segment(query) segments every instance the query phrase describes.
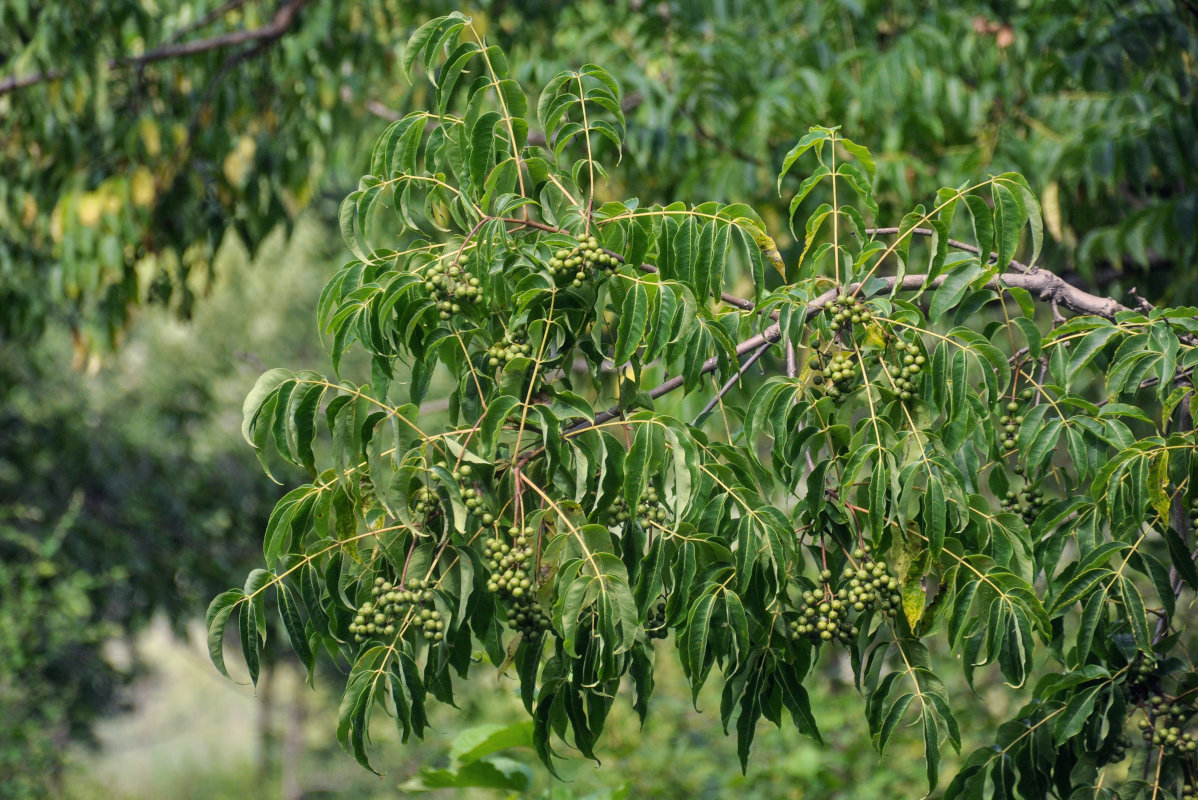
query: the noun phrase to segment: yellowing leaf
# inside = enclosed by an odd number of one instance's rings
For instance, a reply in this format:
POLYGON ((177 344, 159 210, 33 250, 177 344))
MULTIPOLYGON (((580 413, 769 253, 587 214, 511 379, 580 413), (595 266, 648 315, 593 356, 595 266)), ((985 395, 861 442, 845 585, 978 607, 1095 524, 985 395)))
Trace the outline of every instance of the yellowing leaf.
POLYGON ((1064 235, 1059 197, 1059 184, 1054 181, 1046 185, 1043 191, 1041 201, 1041 209, 1045 225, 1051 235, 1055 240, 1060 241, 1064 240, 1064 235))
POLYGON ((96 192, 90 192, 83 195, 79 200, 76 207, 77 222, 86 227, 92 228, 97 227, 105 210, 105 199, 96 192))
POLYGON ((239 187, 243 186, 248 178, 253 164, 253 159, 256 152, 256 144, 252 138, 244 136, 239 138, 235 148, 227 154, 222 165, 224 175, 231 185, 239 187))
POLYGON ((924 584, 923 577, 913 570, 904 579, 902 587, 902 598, 903 610, 910 627, 914 630, 923 615, 926 603, 926 591, 924 584))
POLYGON ((148 206, 152 204, 156 195, 156 189, 153 176, 149 169, 144 166, 139 166, 134 172, 130 180, 129 190, 132 203, 137 206, 148 206))
POLYGON ((151 158, 157 158, 161 152, 161 131, 157 123, 152 119, 148 117, 143 117, 138 124, 138 131, 147 154, 151 158))

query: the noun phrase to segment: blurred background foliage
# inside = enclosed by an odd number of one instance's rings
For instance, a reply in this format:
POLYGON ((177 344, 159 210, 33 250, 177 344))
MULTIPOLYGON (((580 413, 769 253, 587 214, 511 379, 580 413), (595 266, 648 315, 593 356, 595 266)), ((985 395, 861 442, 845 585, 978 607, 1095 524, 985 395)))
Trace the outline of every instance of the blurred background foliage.
MULTIPOLYGON (((883 219, 897 216, 936 190, 988 172, 1021 170, 1041 197, 1048 236, 1042 261, 1079 283, 1123 297, 1129 288, 1172 304, 1197 301, 1198 179, 1194 91, 1198 14, 1189 0, 1112 3, 1024 0, 984 3, 578 0, 497 0, 464 4, 426 0, 111 0, 103 2, 0 2, 0 587, 0 796, 118 796, 103 768, 150 701, 167 709, 210 687, 195 671, 139 668, 145 648, 203 659, 164 633, 138 638, 153 618, 182 633, 215 593, 252 561, 278 489, 265 479, 237 434, 241 398, 264 367, 324 367, 313 315, 322 281, 345 256, 333 226, 337 204, 367 164, 369 147, 389 119, 426 103, 425 90, 399 78, 398 51, 415 24, 459 7, 506 50, 532 95, 557 70, 591 61, 610 69, 624 86, 630 141, 610 196, 754 203, 778 235, 786 230, 789 195, 778 197, 773 179, 783 154, 811 124, 838 125, 877 156, 883 219), (103 717, 98 755, 77 752, 103 717), (122 707, 139 709, 137 717, 110 718, 122 707)), ((647 731, 638 734, 630 714, 615 722, 602 771, 580 762, 554 796, 577 797, 634 786, 633 796, 867 797, 912 794, 921 765, 898 748, 879 766, 849 686, 818 701, 829 746, 819 751, 789 730, 761 737, 753 770, 743 778, 712 714, 695 716, 674 674, 647 731)), ((216 759, 119 786, 125 796, 242 797, 268 791, 289 796, 390 796, 423 765, 446 765, 454 731, 443 717, 444 741, 395 749, 390 777, 379 783, 330 749, 328 697, 300 689, 286 663, 276 665, 279 689, 236 695, 228 713, 260 713, 255 761, 216 759), (282 781, 286 759, 303 764, 300 783, 282 781)), ((466 702, 496 719, 495 706, 515 706, 509 689, 481 686, 466 702)), ((215 744, 241 741, 216 724, 185 729, 188 751, 202 734, 215 744)), ((986 697, 970 720, 981 735, 987 728, 996 699, 986 697)), ((526 748, 494 756, 532 763, 526 748)), ((531 792, 551 791, 536 771, 531 792)))

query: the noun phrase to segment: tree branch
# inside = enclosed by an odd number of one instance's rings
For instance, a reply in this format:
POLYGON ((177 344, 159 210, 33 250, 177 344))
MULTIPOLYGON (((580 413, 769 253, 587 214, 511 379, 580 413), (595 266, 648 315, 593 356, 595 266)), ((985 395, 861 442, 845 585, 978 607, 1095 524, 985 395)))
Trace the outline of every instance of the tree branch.
POLYGON ((729 379, 696 417, 691 425, 698 425, 702 419, 713 410, 720 401, 740 379, 747 371, 773 344, 765 343, 758 349, 741 365, 736 374, 729 379))
MULTIPOLYGON (((292 0, 279 7, 270 23, 255 29, 235 31, 211 37, 178 44, 168 44, 138 56, 128 56, 109 59, 108 66, 110 70, 133 66, 142 66, 152 63, 250 43, 261 43, 275 40, 283 36, 295 21, 298 11, 312 0, 292 0)), ((0 95, 40 83, 59 79, 65 75, 65 70, 57 68, 21 76, 11 76, 0 81, 0 95)))
MULTIPOLYGON (((1097 297, 1072 286, 1056 275, 1044 269, 1026 273, 1006 273, 994 277, 985 284, 989 288, 1000 290, 1005 287, 1018 287, 1028 290, 1044 301, 1055 302, 1077 313, 1113 319, 1117 312, 1131 310, 1112 299, 1097 297)), ((921 288, 939 288, 949 276, 941 275, 929 282, 926 274, 906 275, 900 282, 893 276, 877 278, 887 287, 901 291, 910 291, 921 288)), ((776 321, 759 334, 737 344, 736 358, 782 340, 782 329, 776 321)), ((842 287, 833 287, 806 305, 806 319, 809 320, 843 292, 854 292, 862 286, 859 282, 842 287)), ((566 436, 621 416, 623 409, 618 405, 597 414, 594 421, 582 421, 563 429, 562 435, 566 436)), ((649 390, 649 398, 656 399, 683 386, 684 376, 678 375, 649 390)), ((700 374, 706 374, 718 368, 719 358, 713 357, 706 360, 700 368, 700 374)), ((777 320, 779 311, 771 311, 771 317, 777 320)))

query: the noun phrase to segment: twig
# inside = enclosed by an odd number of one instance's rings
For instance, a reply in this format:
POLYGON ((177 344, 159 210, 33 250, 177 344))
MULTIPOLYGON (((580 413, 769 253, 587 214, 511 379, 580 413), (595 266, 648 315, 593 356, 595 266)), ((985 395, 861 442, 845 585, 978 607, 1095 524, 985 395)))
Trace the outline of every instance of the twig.
MULTIPOLYGON (((269 24, 253 29, 236 31, 180 44, 168 44, 138 56, 129 56, 113 58, 108 61, 108 69, 115 70, 123 67, 140 66, 160 61, 232 47, 246 43, 272 41, 281 37, 293 24, 299 10, 311 0, 292 0, 280 7, 269 24)), ((0 81, 0 95, 47 81, 57 80, 65 75, 65 69, 54 68, 21 76, 11 76, 0 81)))
POLYGON ((1138 294, 1136 288, 1132 287, 1129 292, 1140 311, 1146 314, 1153 310, 1156 307, 1138 294))
POLYGON ((1066 319, 1060 312, 1058 302, 1054 299, 1050 301, 1054 327, 1058 327, 1066 323, 1066 319))
POLYGON ((755 362, 771 347, 772 343, 768 342, 763 344, 741 365, 736 374, 732 376, 694 419, 691 426, 696 426, 709 414, 755 362))

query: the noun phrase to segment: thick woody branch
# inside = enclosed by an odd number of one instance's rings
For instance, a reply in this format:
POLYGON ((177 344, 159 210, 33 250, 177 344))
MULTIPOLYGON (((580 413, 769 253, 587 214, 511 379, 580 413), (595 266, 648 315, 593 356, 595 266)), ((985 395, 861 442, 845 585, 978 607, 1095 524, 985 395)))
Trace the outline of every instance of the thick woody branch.
MULTIPOLYGON (((215 50, 233 47, 248 43, 262 44, 280 39, 294 23, 301 8, 311 0, 292 0, 280 7, 269 24, 254 29, 235 31, 207 38, 176 44, 168 44, 138 56, 128 56, 109 59, 108 68, 112 70, 133 66, 138 67, 155 62, 193 55, 215 50)), ((0 81, 0 95, 40 83, 59 79, 65 75, 65 70, 57 68, 21 76, 11 76, 0 81)))
MULTIPOLYGON (((1028 273, 1007 273, 994 277, 984 285, 1000 292, 1005 287, 1023 288, 1044 302, 1054 302, 1079 314, 1100 316, 1112 320, 1117 312, 1131 310, 1112 299, 1092 295, 1072 286, 1056 275, 1043 269, 1028 273)), ((738 344, 736 350, 737 359, 778 342, 782 339, 782 328, 776 321, 759 334, 738 344)), ((888 288, 900 291, 911 291, 922 288, 934 289, 942 285, 948 276, 942 275, 929 282, 926 274, 907 275, 900 281, 891 276, 878 279, 888 288)), ((806 318, 811 319, 842 292, 855 292, 862 284, 856 283, 843 287, 834 287, 811 301, 806 308, 806 318)), ((562 435, 568 435, 619 417, 623 412, 620 406, 615 406, 596 415, 595 420, 577 423, 565 429, 562 435)), ((677 389, 684 384, 684 376, 678 375, 649 390, 649 397, 656 399, 677 389)), ((712 357, 703 363, 699 374, 706 374, 718 369, 720 358, 712 357)), ((778 315, 776 311, 770 314, 775 320, 778 315)))

